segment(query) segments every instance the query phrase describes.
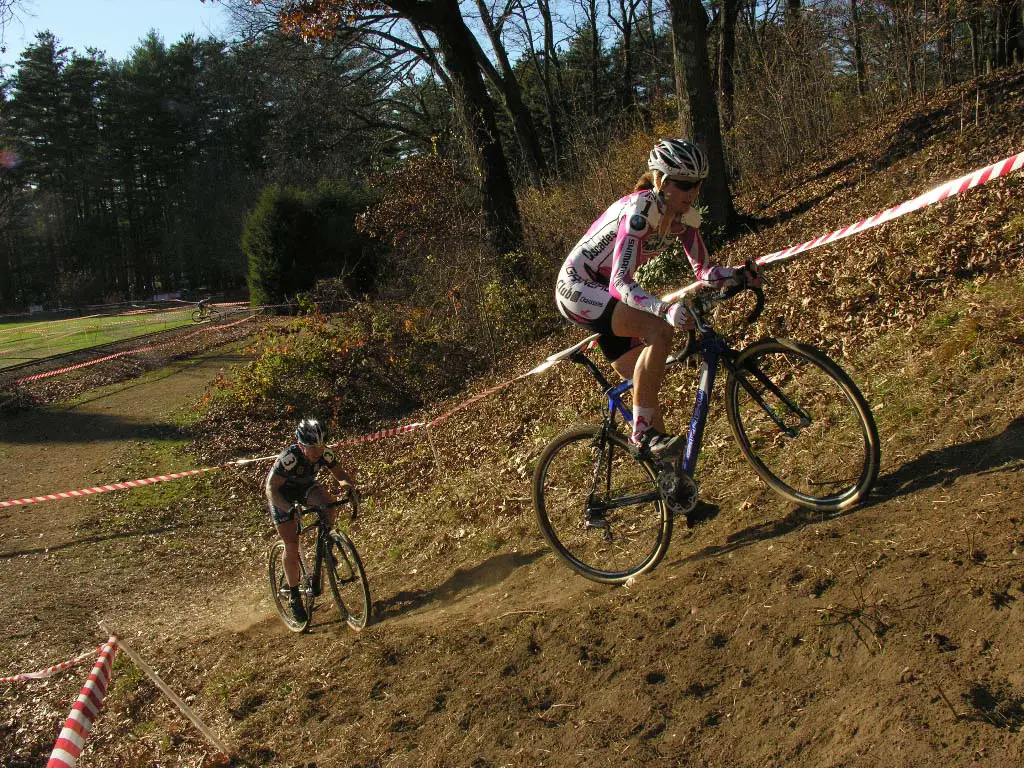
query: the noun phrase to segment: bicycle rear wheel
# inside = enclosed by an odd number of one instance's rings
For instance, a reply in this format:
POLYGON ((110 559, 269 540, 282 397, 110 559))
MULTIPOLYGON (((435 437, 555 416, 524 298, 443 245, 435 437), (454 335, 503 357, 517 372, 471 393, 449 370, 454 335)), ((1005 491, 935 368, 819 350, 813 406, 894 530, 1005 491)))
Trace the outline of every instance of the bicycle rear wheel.
POLYGON ((338 531, 332 531, 326 542, 325 564, 333 596, 344 619, 349 626, 356 631, 363 629, 370 622, 371 606, 369 587, 360 557, 351 541, 345 534, 338 531))
POLYGON ((192 311, 191 316, 192 321, 196 323, 202 322, 208 316, 201 309, 197 309, 192 311))
MULTIPOLYGON (((298 633, 305 631, 309 626, 312 616, 315 598, 309 589, 302 589, 307 617, 305 622, 297 622, 292 615, 289 604, 290 596, 290 589, 288 585, 284 565, 285 546, 282 541, 278 541, 270 548, 268 562, 269 578, 271 597, 281 619, 289 630, 298 633)), ((308 584, 308 573, 303 560, 300 556, 300 584, 304 585, 308 584)))
POLYGON ((557 436, 541 454, 533 477, 533 502, 541 531, 552 549, 571 567, 586 578, 602 583, 618 584, 656 567, 670 543, 672 520, 660 495, 654 465, 630 453, 625 438, 598 425, 574 427, 557 436))
POLYGON ((738 356, 726 386, 727 415, 739 448, 760 477, 779 494, 805 508, 834 513, 850 508, 866 498, 877 477, 880 464, 879 436, 869 405, 849 376, 821 350, 790 340, 769 339, 752 345, 738 356))

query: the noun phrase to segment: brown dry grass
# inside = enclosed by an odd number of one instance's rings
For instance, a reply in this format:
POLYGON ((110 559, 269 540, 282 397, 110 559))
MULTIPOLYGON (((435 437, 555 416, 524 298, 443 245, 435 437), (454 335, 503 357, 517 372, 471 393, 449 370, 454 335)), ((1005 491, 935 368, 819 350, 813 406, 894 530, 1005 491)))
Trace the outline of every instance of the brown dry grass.
MULTIPOLYGON (((883 442, 883 467, 876 494, 865 507, 829 520, 781 503, 743 465, 720 415, 710 423, 700 475, 702 494, 721 514, 690 534, 678 530, 665 562, 629 589, 601 589, 574 576, 544 549, 531 516, 528 479, 542 446, 567 424, 594 419, 602 401, 582 370, 566 365, 486 400, 424 436, 370 444, 347 454, 366 490, 367 514, 351 531, 368 568, 379 622, 358 636, 343 629, 332 609, 316 615, 313 633, 295 638, 278 623, 262 593, 266 532, 260 516, 257 467, 142 510, 116 498, 0 518, 0 588, 16 598, 15 624, 2 643, 10 673, 51 663, 98 640, 89 623, 99 609, 237 751, 236 764, 305 766, 666 765, 791 766, 1020 765, 1024 710, 1024 654, 1019 631, 1024 583, 1024 478, 1023 285, 1018 276, 1021 256, 1019 177, 791 265, 769 288, 771 316, 752 335, 774 331, 780 315, 796 339, 828 344, 873 403, 883 442)), ((744 196, 748 209, 779 217, 774 227, 736 243, 729 260, 804 239, 894 203, 931 184, 1004 156, 1024 139, 1019 119, 1024 101, 1020 72, 984 82, 987 124, 958 132, 955 93, 926 113, 947 132, 921 137, 921 154, 905 135, 880 130, 766 192, 744 196)), ((128 663, 118 662, 110 703, 91 738, 86 766, 201 765, 209 759, 200 738, 128 663)), ((9 690, 0 739, 5 765, 35 765, 43 758, 80 680, 74 677, 31 691, 9 690)), ((426 410, 433 414, 571 344, 581 335, 567 330, 498 363, 492 373, 426 410)), ((100 475, 153 471, 149 463, 173 460, 127 444, 89 469, 100 475)), ((675 373, 665 390, 680 426, 692 396, 693 370, 675 373)), ((251 441, 263 448, 279 437, 253 432, 251 441)))

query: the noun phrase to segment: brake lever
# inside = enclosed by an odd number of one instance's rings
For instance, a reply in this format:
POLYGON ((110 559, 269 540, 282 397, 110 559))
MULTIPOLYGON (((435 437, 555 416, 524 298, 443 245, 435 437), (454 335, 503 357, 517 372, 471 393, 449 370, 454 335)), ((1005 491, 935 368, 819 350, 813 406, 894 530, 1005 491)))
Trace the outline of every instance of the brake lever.
POLYGON ((753 324, 757 320, 763 311, 765 300, 763 289, 759 286, 748 286, 744 284, 739 284, 721 289, 718 297, 720 301, 726 300, 735 296, 742 292, 749 290, 755 294, 756 300, 755 306, 747 318, 747 324, 753 324))

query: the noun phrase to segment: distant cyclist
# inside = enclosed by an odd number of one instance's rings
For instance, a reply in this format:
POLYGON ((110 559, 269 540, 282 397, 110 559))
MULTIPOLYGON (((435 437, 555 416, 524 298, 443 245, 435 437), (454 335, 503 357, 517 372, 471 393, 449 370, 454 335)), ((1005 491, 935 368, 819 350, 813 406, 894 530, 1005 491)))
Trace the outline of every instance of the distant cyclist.
MULTIPOLYGON (((342 468, 335 454, 326 444, 326 431, 316 419, 303 419, 296 428, 296 442, 284 450, 277 458, 266 479, 265 488, 271 518, 278 534, 285 545, 285 573, 290 589, 290 607, 296 622, 304 623, 308 619, 299 589, 300 581, 298 535, 298 522, 293 505, 300 503, 319 507, 337 500, 315 479, 321 469, 327 468, 340 484, 342 491, 352 494, 355 490, 354 481, 342 468)), ((332 524, 336 515, 335 510, 328 510, 332 524)))
POLYGON ((665 361, 670 353, 674 328, 692 328, 692 320, 681 303, 666 303, 644 291, 634 279, 636 269, 665 250, 672 242, 680 242, 698 279, 710 285, 760 284, 760 278, 748 270, 708 265, 708 252, 699 231, 701 216, 692 206, 708 173, 707 155, 693 142, 683 139, 663 139, 649 152, 647 172, 638 180, 633 193, 615 202, 595 222, 567 256, 558 276, 555 299, 560 313, 569 320, 600 335, 598 345, 620 377, 634 379, 633 428, 631 443, 655 456, 669 455, 679 449, 679 437, 666 434, 657 396, 665 374, 665 361))

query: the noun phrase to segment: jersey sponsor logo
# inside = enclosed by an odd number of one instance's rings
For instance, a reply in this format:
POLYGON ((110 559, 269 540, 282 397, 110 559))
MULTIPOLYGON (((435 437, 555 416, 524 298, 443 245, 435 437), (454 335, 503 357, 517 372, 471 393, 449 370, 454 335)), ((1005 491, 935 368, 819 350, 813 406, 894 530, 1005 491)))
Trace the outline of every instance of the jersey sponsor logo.
POLYGON ((593 306, 597 307, 601 307, 605 306, 605 302, 597 301, 592 300, 581 294, 577 294, 577 297, 572 300, 575 302, 579 302, 593 306))
POLYGON ((648 225, 646 217, 640 214, 634 214, 629 221, 629 226, 632 231, 641 233, 647 230, 648 225))
POLYGON ((329 448, 325 448, 323 455, 322 461, 329 467, 336 463, 336 457, 333 451, 329 448))
POLYGON ((598 257, 614 240, 616 236, 615 230, 609 230, 591 247, 581 249, 580 253, 586 259, 591 261, 598 257))
MULTIPOLYGON (((574 291, 573 284, 567 282, 562 279, 559 279, 556 288, 558 295, 571 301, 575 301, 572 295, 580 293, 578 291, 574 291)), ((580 282, 578 280, 573 282, 580 282)))

